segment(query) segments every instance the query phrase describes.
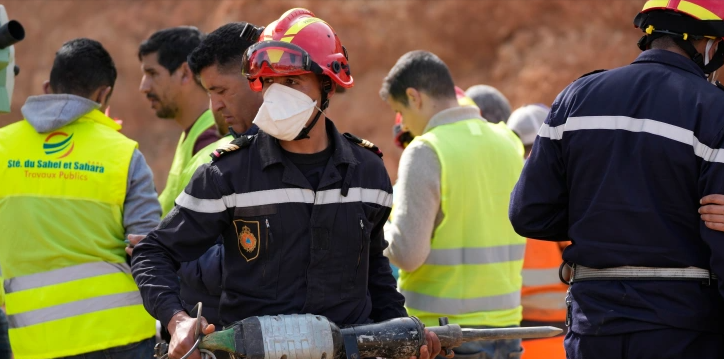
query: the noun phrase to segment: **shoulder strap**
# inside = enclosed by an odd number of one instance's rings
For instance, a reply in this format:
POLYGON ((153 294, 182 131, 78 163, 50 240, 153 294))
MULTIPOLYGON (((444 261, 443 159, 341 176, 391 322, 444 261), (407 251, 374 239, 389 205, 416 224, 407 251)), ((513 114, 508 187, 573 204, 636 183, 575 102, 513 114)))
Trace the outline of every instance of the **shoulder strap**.
POLYGON ((600 73, 607 71, 608 70, 603 69, 599 69, 587 73, 579 77, 579 79, 582 78, 592 75, 600 73))
POLYGON ((236 138, 229 143, 221 146, 211 153, 212 162, 216 160, 226 153, 235 151, 241 148, 241 149, 249 147, 253 141, 256 137, 256 135, 243 135, 236 138))
POLYGON ((381 158, 383 157, 383 154, 379 148, 371 142, 356 136, 350 133, 344 133, 343 135, 346 139, 355 144, 359 146, 367 149, 373 152, 381 158))

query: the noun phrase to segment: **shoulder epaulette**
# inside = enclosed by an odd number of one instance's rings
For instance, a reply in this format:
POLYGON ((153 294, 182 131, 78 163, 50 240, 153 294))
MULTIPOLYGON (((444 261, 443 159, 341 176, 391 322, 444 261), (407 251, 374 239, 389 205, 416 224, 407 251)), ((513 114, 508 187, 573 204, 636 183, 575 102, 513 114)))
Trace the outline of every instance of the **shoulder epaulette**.
POLYGON ((607 71, 608 70, 602 69, 598 69, 585 74, 579 77, 579 79, 582 78, 599 73, 607 71))
POLYGON ((715 83, 715 84, 717 87, 718 88, 724 91, 724 85, 717 80, 715 83))
POLYGON ((224 145, 222 145, 210 154, 212 161, 219 158, 226 153, 235 151, 241 148, 246 148, 250 146, 256 135, 243 135, 236 138, 230 142, 224 145))
POLYGON ((361 147, 365 148, 373 152, 381 158, 383 157, 383 154, 379 148, 371 142, 367 140, 358 137, 350 133, 344 133, 343 136, 348 140, 356 144, 361 147))

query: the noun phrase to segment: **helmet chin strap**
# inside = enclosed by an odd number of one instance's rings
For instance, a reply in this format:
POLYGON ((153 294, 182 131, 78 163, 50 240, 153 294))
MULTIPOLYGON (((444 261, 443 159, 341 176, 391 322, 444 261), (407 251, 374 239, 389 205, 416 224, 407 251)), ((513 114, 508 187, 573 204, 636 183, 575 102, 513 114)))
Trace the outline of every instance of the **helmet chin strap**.
POLYGON ((715 40, 710 39, 708 40, 706 50, 704 54, 699 53, 691 42, 683 39, 683 37, 673 37, 674 42, 682 49, 686 52, 689 57, 701 68, 707 77, 715 73, 724 63, 724 46, 718 46, 717 50, 713 56, 712 56, 710 60, 708 55, 715 40))
POLYGON ((294 141, 310 138, 309 133, 316 124, 321 116, 323 112, 329 105, 328 93, 332 90, 331 80, 325 79, 322 84, 321 95, 321 105, 318 110, 314 118, 310 124, 302 129, 298 135, 294 139, 294 141))
MULTIPOLYGON (((705 50, 704 59, 704 63, 705 67, 709 66, 712 62, 712 61, 717 55, 722 46, 718 46, 717 52, 712 59, 709 59, 709 53, 715 42, 715 39, 708 39, 707 44, 705 50)), ((715 70, 710 73, 712 74, 708 74, 708 81, 713 84, 716 84, 716 79, 717 69, 713 69, 715 70)), ((724 61, 724 54, 723 56, 718 56, 724 61)))

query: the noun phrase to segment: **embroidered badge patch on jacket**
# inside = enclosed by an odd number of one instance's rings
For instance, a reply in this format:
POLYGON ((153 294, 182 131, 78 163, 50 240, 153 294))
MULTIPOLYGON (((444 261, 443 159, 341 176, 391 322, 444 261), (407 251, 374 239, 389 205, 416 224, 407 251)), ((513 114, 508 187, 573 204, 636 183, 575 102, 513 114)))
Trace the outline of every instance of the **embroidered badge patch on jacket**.
POLYGON ((240 254, 245 258, 247 262, 254 260, 258 257, 260 250, 260 245, 259 241, 260 235, 260 223, 256 221, 234 220, 234 224, 237 237, 237 242, 240 254))

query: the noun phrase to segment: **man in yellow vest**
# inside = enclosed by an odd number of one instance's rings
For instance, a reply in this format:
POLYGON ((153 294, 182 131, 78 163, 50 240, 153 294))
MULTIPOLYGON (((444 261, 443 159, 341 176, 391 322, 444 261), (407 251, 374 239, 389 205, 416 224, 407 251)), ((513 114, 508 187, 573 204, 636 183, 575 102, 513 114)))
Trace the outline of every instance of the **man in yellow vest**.
POLYGON ((139 89, 147 98, 156 112, 156 116, 163 119, 173 119, 184 132, 179 139, 164 190, 159 197, 164 217, 174 206, 174 200, 183 190, 186 184, 180 178, 184 169, 195 154, 208 145, 218 140, 218 135, 214 127, 214 119, 208 107, 208 97, 186 62, 189 55, 206 36, 195 27, 181 26, 158 31, 139 46, 138 57, 142 64, 143 75, 139 89))
POLYGON ((87 39, 75 39, 64 44, 56 54, 49 81, 44 84, 45 95, 29 97, 22 110, 25 119, 0 129, 0 219, 0 255, 11 346, 16 359, 66 358, 149 358, 153 353, 154 319, 143 309, 141 297, 131 275, 124 251, 124 237, 130 234, 146 234, 158 224, 160 212, 151 172, 135 142, 119 133, 120 125, 104 115, 117 75, 113 60, 99 42, 87 39))
MULTIPOLYGON (((385 238, 391 243, 384 253, 400 270, 399 288, 405 297, 408 314, 417 316, 427 325, 436 325, 438 317, 447 316, 451 322, 470 327, 506 327, 519 325, 523 314, 520 303, 521 272, 526 240, 516 234, 507 219, 509 196, 521 172, 523 159, 523 147, 519 139, 503 123, 491 124, 481 117, 479 109, 471 106, 459 107, 452 78, 446 65, 434 53, 414 51, 403 55, 384 80, 380 94, 394 111, 402 115, 403 123, 415 137, 402 154, 398 176, 396 201, 391 222, 385 227, 385 238)), ((467 358, 519 357, 522 350, 519 339, 467 343, 453 351, 467 358)))

